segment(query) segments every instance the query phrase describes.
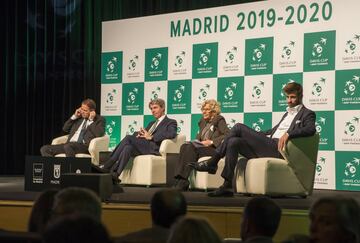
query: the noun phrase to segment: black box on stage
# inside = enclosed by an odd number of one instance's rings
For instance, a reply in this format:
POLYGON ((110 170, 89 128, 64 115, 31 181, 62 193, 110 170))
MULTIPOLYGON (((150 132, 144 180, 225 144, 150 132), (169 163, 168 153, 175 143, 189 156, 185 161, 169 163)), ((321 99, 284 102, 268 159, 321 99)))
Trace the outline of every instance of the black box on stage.
POLYGON ((26 156, 25 165, 25 191, 41 191, 46 189, 55 188, 60 188, 61 180, 63 173, 91 173, 91 158, 81 158, 59 157, 53 157, 31 156, 26 156))
POLYGON ((92 173, 84 174, 70 173, 66 173, 62 175, 61 184, 61 188, 71 187, 75 186, 76 187, 82 187, 90 189, 94 191, 98 194, 100 198, 104 200, 110 198, 111 195, 113 191, 113 184, 111 174, 98 174, 92 173))

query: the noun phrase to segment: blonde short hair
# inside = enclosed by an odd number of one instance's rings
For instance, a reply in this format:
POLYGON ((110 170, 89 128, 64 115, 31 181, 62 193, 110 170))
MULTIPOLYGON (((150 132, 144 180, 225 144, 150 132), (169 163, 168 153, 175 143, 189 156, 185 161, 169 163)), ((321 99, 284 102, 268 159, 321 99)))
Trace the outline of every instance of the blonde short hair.
POLYGON ((210 108, 211 110, 215 115, 219 115, 221 112, 221 106, 219 102, 213 99, 208 99, 203 102, 201 106, 201 110, 203 110, 203 109, 206 105, 210 105, 210 108))

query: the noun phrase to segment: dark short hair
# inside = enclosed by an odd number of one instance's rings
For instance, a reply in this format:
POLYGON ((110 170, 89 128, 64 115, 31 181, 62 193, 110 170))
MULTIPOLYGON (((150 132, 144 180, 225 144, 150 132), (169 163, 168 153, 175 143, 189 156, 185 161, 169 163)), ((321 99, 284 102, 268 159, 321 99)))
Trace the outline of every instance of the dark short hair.
POLYGON ((175 222, 178 217, 186 214, 187 210, 187 204, 185 198, 181 192, 177 190, 165 189, 155 193, 151 201, 151 212, 153 224, 168 228, 175 222))
POLYGON ((96 108, 96 104, 94 100, 88 98, 88 99, 83 100, 82 103, 82 104, 87 105, 90 109, 91 110, 95 110, 96 108))
POLYGON ((163 99, 159 98, 151 100, 150 101, 148 105, 149 109, 151 106, 152 105, 158 105, 162 108, 165 109, 165 101, 163 99))
POLYGON ((283 88, 283 92, 287 94, 295 93, 299 96, 302 97, 303 95, 303 88, 301 84, 294 82, 290 82, 286 84, 283 88))
POLYGON ((101 221, 101 213, 102 211, 101 206, 101 202, 98 196, 91 190, 86 188, 72 187, 63 189, 56 194, 54 201, 53 210, 53 214, 54 212, 53 218, 56 218, 60 216, 69 215, 76 213, 87 215, 97 220, 101 221))
POLYGON ((251 199, 247 204, 244 210, 244 215, 256 228, 258 233, 262 235, 267 236, 272 238, 275 234, 279 225, 280 220, 281 216, 281 208, 272 200, 266 197, 256 197, 251 199))

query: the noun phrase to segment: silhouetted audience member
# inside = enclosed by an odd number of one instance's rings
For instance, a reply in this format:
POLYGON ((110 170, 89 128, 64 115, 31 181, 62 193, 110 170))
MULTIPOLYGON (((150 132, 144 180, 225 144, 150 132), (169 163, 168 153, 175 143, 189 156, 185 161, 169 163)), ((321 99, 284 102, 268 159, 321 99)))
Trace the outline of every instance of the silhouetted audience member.
POLYGON ((95 218, 88 215, 72 214, 57 219, 51 222, 46 229, 43 235, 43 242, 46 243, 110 243, 111 241, 108 233, 105 227, 97 220, 95 218))
POLYGON ((88 189, 84 188, 73 187, 69 187, 62 190, 55 196, 53 208, 52 212, 53 212, 52 220, 61 217, 61 216, 74 214, 74 213, 87 215, 91 217, 100 222, 101 220, 101 212, 102 214, 101 202, 98 196, 92 191, 88 189))
POLYGON ((44 230, 47 224, 51 217, 51 214, 55 195, 59 191, 55 189, 51 189, 45 191, 41 193, 34 203, 30 216, 28 224, 28 231, 30 232, 43 233, 44 230))
POLYGON ((311 207, 309 215, 310 221, 310 239, 312 243, 360 243, 360 210, 359 205, 353 198, 333 197, 324 197, 315 202, 313 206, 311 207))
POLYGON ((268 198, 264 197, 255 197, 250 200, 245 207, 243 217, 241 224, 241 237, 244 243, 273 243, 272 239, 274 236, 278 228, 281 216, 281 208, 272 200, 268 198))
POLYGON ((151 201, 151 205, 152 227, 141 230, 136 232, 130 233, 124 236, 117 238, 114 242, 123 243, 137 242, 148 243, 161 243, 166 242, 169 235, 171 225, 181 216, 185 215, 187 211, 187 204, 185 198, 181 192, 176 190, 164 189, 166 190, 157 191, 154 195, 151 201))
POLYGON ((191 217, 183 217, 176 223, 174 225, 171 229, 170 235, 167 243, 185 243, 183 242, 190 243, 222 243, 222 241, 218 234, 215 231, 208 222, 207 220, 199 218, 191 217))

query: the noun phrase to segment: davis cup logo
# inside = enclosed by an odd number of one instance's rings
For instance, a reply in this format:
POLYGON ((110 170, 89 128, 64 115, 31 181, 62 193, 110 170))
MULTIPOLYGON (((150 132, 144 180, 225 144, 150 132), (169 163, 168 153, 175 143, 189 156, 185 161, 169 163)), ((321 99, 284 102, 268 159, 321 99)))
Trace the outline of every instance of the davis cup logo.
POLYGON ((235 82, 231 82, 230 86, 226 87, 225 90, 224 99, 228 101, 231 101, 233 98, 236 90, 237 84, 235 82))
POLYGON ((236 55, 237 51, 237 47, 233 46, 231 50, 227 51, 225 59, 225 62, 231 64, 234 62, 236 55))
POLYGON ((325 48, 327 40, 326 38, 320 38, 320 41, 319 41, 315 43, 314 44, 312 50, 312 56, 318 58, 322 57, 324 48, 325 48))
POLYGON ((258 99, 259 99, 262 93, 262 89, 264 88, 264 82, 262 81, 260 81, 257 85, 253 86, 252 91, 252 97, 258 99))
POLYGON ((161 91, 161 88, 160 87, 156 87, 155 90, 154 89, 151 93, 151 98, 149 99, 153 100, 158 99, 160 91, 161 91))
POLYGON ((130 59, 128 67, 129 70, 134 71, 136 68, 139 57, 136 55, 131 59, 130 59))
POLYGON ((173 100, 176 102, 180 103, 183 99, 184 97, 185 87, 184 85, 180 85, 174 92, 173 100))
POLYGON ((349 121, 346 122, 345 127, 344 133, 347 135, 352 136, 354 135, 359 124, 359 118, 357 117, 353 117, 353 119, 349 121))
POLYGON ((227 123, 228 128, 230 129, 238 122, 234 119, 230 119, 230 121, 231 122, 227 123))
POLYGON ((106 133, 110 136, 112 136, 112 134, 116 125, 116 123, 113 119, 110 123, 111 124, 107 124, 106 127, 106 133))
POLYGON ((106 102, 108 104, 113 104, 114 102, 115 96, 117 92, 116 89, 113 89, 110 93, 109 91, 107 95, 106 102))
POLYGON ((152 59, 151 63, 150 67, 151 65, 151 69, 156 70, 159 68, 160 62, 162 57, 161 53, 157 53, 152 59))
POLYGON ((181 51, 181 53, 175 57, 175 62, 174 66, 179 68, 182 67, 185 57, 185 51, 181 51))
POLYGON ((292 52, 293 47, 294 49, 295 43, 294 41, 289 41, 291 42, 287 45, 283 47, 281 57, 283 58, 281 59, 286 59, 286 60, 290 59, 292 52))
POLYGON ((264 126, 264 120, 263 118, 259 118, 258 121, 253 123, 252 125, 252 129, 253 129, 258 132, 260 132, 262 129, 263 124, 264 126))
POLYGON ((315 96, 320 96, 323 90, 323 85, 325 85, 326 79, 322 77, 321 77, 319 81, 320 82, 316 82, 313 84, 312 91, 312 95, 315 96))
POLYGON ((360 35, 355 35, 353 39, 349 40, 346 42, 345 53, 348 54, 353 55, 356 51, 356 50, 360 48, 357 48, 357 44, 360 44, 358 43, 360 40, 360 35))
POLYGON ((128 128, 126 132, 126 135, 131 135, 135 132, 137 123, 134 119, 134 121, 128 125, 128 128))
POLYGON ((210 49, 206 49, 205 51, 200 54, 199 60, 199 64, 200 66, 204 66, 204 67, 208 65, 208 62, 211 54, 211 50, 210 49))
POLYGON ((128 97, 127 102, 130 104, 134 104, 136 101, 137 95, 139 91, 137 88, 134 88, 133 90, 128 93, 128 97))
POLYGON ((108 61, 107 65, 107 68, 106 69, 108 73, 114 73, 117 67, 117 57, 113 57, 108 61))
POLYGON ((354 178, 356 176, 357 170, 359 166, 360 163, 360 159, 358 158, 353 158, 353 160, 349 162, 346 163, 344 171, 345 176, 349 178, 354 178))
POLYGON ((346 81, 345 85, 344 92, 346 95, 353 96, 355 93, 357 86, 359 83, 359 76, 355 76, 355 74, 352 79, 347 81, 346 81))
POLYGON ((181 119, 178 123, 177 130, 178 135, 182 130, 182 129, 184 126, 184 121, 182 120, 181 119))
POLYGON ((326 118, 322 117, 320 117, 315 123, 317 134, 318 132, 320 136, 321 135, 322 127, 324 124, 325 126, 326 120, 326 118))
POLYGON ((317 176, 320 176, 323 170, 323 166, 325 166, 326 160, 326 158, 322 157, 321 156, 317 162, 316 167, 316 172, 317 176))
POLYGON ((253 54, 252 59, 254 62, 260 62, 262 59, 264 51, 265 53, 266 45, 264 44, 260 44, 258 47, 253 50, 253 54))
POLYGON ((200 91, 199 93, 198 100, 203 101, 207 99, 208 91, 210 90, 210 86, 209 84, 205 84, 205 86, 198 91, 200 91))

